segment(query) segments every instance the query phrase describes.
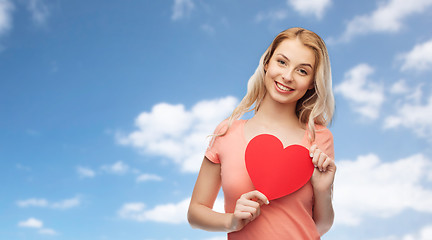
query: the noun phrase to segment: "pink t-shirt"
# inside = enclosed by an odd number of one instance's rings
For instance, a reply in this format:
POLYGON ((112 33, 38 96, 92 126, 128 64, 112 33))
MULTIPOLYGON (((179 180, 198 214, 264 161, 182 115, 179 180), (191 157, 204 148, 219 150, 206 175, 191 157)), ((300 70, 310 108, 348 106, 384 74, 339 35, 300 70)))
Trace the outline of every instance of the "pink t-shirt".
MULTIPOLYGON (((302 188, 291 194, 281 198, 272 200, 269 205, 263 205, 261 208, 261 215, 247 225, 240 231, 229 233, 228 240, 269 239, 276 240, 280 239, 307 240, 311 239, 315 240, 320 238, 313 219, 313 187, 309 181, 302 188)), ((225 202, 225 212, 230 213, 234 212, 236 202, 242 194, 255 190, 245 166, 245 151, 247 144, 244 133, 244 126, 247 120, 236 120, 232 124, 228 131, 224 136, 216 137, 207 150, 205 156, 214 163, 221 164, 221 176, 225 202)), ((333 137, 330 131, 324 127, 320 127, 316 132, 316 139, 314 144, 317 144, 319 149, 326 153, 329 157, 334 158, 333 137)), ((227 121, 223 121, 215 130, 215 134, 220 133, 227 125, 227 121)), ((312 145, 305 134, 301 143, 304 147, 308 148, 312 145)))

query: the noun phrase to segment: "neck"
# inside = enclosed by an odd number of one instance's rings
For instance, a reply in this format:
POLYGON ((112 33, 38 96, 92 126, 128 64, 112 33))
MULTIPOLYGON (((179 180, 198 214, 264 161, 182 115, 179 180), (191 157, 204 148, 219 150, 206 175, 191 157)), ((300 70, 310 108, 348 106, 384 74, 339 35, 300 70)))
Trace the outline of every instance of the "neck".
POLYGON ((296 103, 287 104, 283 104, 275 101, 271 99, 267 94, 262 101, 258 110, 254 116, 255 120, 259 120, 261 122, 268 123, 274 126, 301 126, 295 112, 296 108, 296 103))

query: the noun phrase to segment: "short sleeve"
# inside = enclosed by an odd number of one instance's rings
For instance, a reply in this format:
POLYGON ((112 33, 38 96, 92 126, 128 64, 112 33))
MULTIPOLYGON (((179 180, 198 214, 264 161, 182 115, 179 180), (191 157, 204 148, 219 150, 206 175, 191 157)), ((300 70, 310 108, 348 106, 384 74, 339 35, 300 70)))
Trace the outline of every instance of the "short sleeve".
POLYGON ((211 162, 216 163, 220 163, 219 157, 218 155, 211 146, 209 146, 206 151, 205 153, 205 157, 211 161, 211 162))
POLYGON ((225 130, 228 125, 228 120, 225 120, 219 124, 216 128, 214 132, 210 142, 205 153, 205 157, 211 161, 212 162, 217 164, 221 163, 219 157, 219 152, 221 143, 220 142, 220 137, 216 136, 219 134, 222 134, 225 130))
POLYGON ((330 158, 334 159, 335 156, 334 151, 333 135, 329 129, 325 127, 321 127, 316 129, 316 135, 314 143, 315 144, 317 145, 319 149, 329 156, 330 158))

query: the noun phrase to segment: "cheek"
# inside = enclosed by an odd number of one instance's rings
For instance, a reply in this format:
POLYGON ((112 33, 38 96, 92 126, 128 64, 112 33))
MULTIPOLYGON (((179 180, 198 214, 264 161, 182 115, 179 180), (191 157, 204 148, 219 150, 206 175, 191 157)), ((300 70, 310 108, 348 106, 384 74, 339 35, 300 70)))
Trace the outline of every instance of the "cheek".
POLYGON ((263 79, 265 88, 267 91, 271 86, 273 83, 274 82, 272 78, 268 75, 268 72, 267 72, 264 77, 264 81, 263 79))
POLYGON ((299 87, 302 89, 306 90, 313 89, 314 87, 313 83, 313 79, 304 79, 304 81, 302 81, 299 87))
POLYGON ((311 77, 311 79, 309 81, 308 85, 308 89, 314 89, 315 87, 315 83, 314 85, 315 81, 315 77, 311 77))
POLYGON ((277 68, 270 64, 268 67, 265 75, 265 79, 271 79, 275 78, 279 75, 280 75, 278 68, 277 68))

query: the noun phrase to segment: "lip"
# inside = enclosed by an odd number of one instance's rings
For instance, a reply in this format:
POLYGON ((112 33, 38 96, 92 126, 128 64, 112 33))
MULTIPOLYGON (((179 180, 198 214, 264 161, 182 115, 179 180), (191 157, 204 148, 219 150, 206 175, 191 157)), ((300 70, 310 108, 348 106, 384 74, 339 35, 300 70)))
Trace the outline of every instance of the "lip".
POLYGON ((288 94, 293 92, 295 90, 287 86, 276 81, 273 83, 275 83, 275 87, 277 91, 284 94, 288 94), (282 86, 288 89, 290 90, 285 90, 281 89, 278 85, 282 86))

